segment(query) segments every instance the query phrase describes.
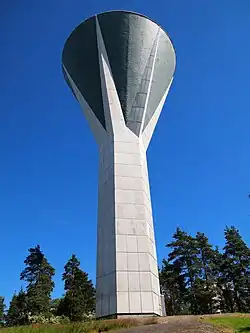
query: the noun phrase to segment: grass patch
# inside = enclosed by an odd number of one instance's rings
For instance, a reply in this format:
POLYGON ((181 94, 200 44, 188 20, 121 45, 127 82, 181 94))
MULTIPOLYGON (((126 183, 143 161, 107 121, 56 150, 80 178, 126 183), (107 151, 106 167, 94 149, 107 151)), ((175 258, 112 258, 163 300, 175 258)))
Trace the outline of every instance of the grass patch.
POLYGON ((236 315, 230 315, 226 316, 220 315, 206 319, 209 323, 213 324, 222 328, 231 329, 232 332, 241 333, 245 333, 249 332, 250 333, 250 315, 238 314, 236 315))
POLYGON ((26 326, 14 327, 0 329, 0 333, 96 333, 112 331, 133 327, 141 325, 150 325, 158 323, 157 318, 153 317, 138 319, 133 318, 125 319, 103 320, 72 324, 63 325, 61 324, 50 325, 34 324, 30 326, 26 326))

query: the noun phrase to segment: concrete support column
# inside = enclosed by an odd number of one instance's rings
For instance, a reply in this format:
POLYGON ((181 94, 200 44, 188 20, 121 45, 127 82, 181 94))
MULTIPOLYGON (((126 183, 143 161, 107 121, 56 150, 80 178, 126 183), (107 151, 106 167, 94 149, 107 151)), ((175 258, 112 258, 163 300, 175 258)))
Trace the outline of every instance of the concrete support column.
POLYGON ((107 140, 100 148, 99 193, 97 271, 97 306, 96 311, 97 317, 103 317, 114 314, 118 316, 135 315, 162 315, 156 252, 148 176, 146 153, 140 139, 132 135, 130 140, 120 141, 107 140))

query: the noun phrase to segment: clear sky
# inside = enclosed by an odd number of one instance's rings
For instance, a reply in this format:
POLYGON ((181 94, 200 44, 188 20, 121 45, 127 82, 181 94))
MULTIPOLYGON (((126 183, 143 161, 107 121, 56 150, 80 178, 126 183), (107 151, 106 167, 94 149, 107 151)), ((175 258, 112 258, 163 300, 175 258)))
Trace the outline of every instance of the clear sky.
POLYGON ((63 291, 61 276, 64 265, 74 251, 80 259, 82 267, 95 280, 98 152, 94 139, 76 101, 64 81, 61 70, 61 54, 64 43, 71 31, 83 20, 99 12, 115 9, 124 9, 141 12, 159 23, 169 34, 176 49, 177 59, 176 76, 148 152, 149 165, 159 262, 166 254, 165 244, 171 240, 172 234, 178 225, 192 234, 200 230, 208 235, 212 243, 223 246, 223 230, 226 224, 238 227, 246 241, 250 244, 250 201, 247 197, 250 186, 250 28, 250 0, 156 0, 152 1, 132 0, 108 0, 104 1, 62 0, 0 0, 0 37, 1 41, 0 64, 1 75, 0 86, 0 260, 0 295, 4 295, 9 300, 14 291, 20 288, 19 276, 28 248, 40 244, 49 261, 56 269, 54 296, 60 296, 63 291))

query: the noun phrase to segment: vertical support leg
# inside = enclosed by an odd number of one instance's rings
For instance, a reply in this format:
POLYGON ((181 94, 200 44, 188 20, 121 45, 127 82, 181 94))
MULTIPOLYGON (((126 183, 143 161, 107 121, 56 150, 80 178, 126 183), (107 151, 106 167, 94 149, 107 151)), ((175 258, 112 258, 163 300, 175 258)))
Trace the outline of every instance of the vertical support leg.
POLYGON ((97 317, 141 315, 162 315, 157 262, 149 185, 147 167, 146 153, 139 139, 127 141, 108 141, 100 147, 99 209, 98 216, 98 239, 97 268, 97 317))

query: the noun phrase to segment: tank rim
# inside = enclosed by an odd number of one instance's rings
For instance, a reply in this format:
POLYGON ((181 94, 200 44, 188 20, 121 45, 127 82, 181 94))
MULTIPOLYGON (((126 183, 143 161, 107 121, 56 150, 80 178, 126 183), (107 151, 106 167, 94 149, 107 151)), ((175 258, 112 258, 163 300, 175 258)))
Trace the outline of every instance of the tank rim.
POLYGON ((101 12, 97 14, 95 14, 80 22, 71 32, 66 40, 66 41, 64 44, 62 52, 62 63, 63 61, 63 56, 64 50, 68 42, 72 35, 79 27, 79 26, 83 24, 89 20, 99 16, 100 15, 107 13, 116 12, 121 12, 134 14, 142 17, 152 22, 158 26, 167 36, 170 41, 174 54, 174 55, 176 59, 176 54, 175 49, 173 45, 173 43, 170 37, 163 27, 157 23, 157 22, 145 15, 134 11, 124 10, 120 10, 116 9, 118 10, 112 10, 101 12))

